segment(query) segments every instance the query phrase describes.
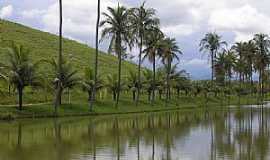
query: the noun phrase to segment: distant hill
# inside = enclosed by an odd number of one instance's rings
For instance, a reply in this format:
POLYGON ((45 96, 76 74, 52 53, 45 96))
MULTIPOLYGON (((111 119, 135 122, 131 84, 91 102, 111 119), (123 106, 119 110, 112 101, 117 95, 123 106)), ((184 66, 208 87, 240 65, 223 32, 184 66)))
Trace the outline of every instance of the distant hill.
MULTIPOLYGON (((58 52, 58 39, 57 35, 41 31, 16 23, 4 20, 0 20, 0 36, 5 40, 10 40, 14 41, 19 44, 21 44, 31 49, 31 55, 33 60, 49 59, 53 57, 57 58, 58 52)), ((94 61, 95 49, 91 48, 88 46, 75 41, 74 40, 64 39, 63 46, 63 52, 65 57, 73 57, 72 63, 73 63, 75 68, 81 73, 85 67, 89 66, 93 67, 94 61)), ((101 53, 99 57, 99 67, 100 73, 104 74, 113 73, 117 73, 118 60, 115 56, 104 53, 101 53)), ((126 74, 127 70, 135 69, 136 65, 129 62, 123 61, 123 74, 126 74)), ((3 59, 4 55, 0 55, 0 60, 3 59)))

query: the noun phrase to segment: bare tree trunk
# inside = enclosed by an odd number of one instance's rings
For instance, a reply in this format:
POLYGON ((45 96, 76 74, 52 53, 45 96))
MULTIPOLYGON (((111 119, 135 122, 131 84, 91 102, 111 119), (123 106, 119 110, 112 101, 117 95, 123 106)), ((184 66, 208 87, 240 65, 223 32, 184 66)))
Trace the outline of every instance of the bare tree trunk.
POLYGON ((156 66, 155 61, 155 54, 154 52, 153 66, 153 82, 152 86, 153 84, 152 89, 152 95, 151 104, 153 105, 155 100, 155 96, 156 84, 156 71, 155 64, 156 66))
POLYGON ((137 107, 140 99, 140 95, 141 81, 141 70, 142 56, 142 49, 143 37, 141 33, 140 34, 140 44, 139 49, 140 47, 139 59, 138 74, 138 81, 137 94, 136 105, 137 107))
POLYGON ((119 101, 121 89, 121 71, 122 67, 121 69, 122 65, 121 67, 122 61, 122 50, 121 41, 121 37, 118 35, 116 42, 117 43, 116 46, 117 44, 118 58, 119 63, 118 66, 118 84, 117 91, 116 103, 115 105, 117 109, 118 107, 119 101))
POLYGON ((8 91, 10 97, 11 95, 11 86, 9 82, 8 87, 8 91))
POLYGON ((214 77, 214 51, 211 51, 211 80, 213 83, 214 77))
POLYGON ((166 81, 166 104, 165 104, 167 108, 169 97, 170 87, 169 83, 169 79, 171 68, 171 62, 169 59, 168 62, 167 74, 166 81))
POLYGON ((99 38, 99 30, 100 14, 100 0, 98 0, 97 15, 96 31, 96 46, 95 61, 95 69, 94 82, 95 82, 93 90, 91 97, 90 104, 90 113, 93 109, 93 105, 96 95, 97 82, 98 68, 98 58, 99 46, 98 42, 99 38))
POLYGON ((136 99, 136 91, 132 91, 133 100, 135 103, 136 99))
POLYGON ((61 87, 57 87, 55 100, 54 105, 54 113, 56 117, 58 113, 58 108, 61 103, 61 99, 63 99, 61 97, 62 91, 61 87))
POLYGON ((61 98, 61 87, 60 83, 61 85, 62 71, 62 23, 63 19, 62 14, 62 0, 59 0, 59 53, 58 62, 59 68, 58 73, 59 71, 60 76, 57 83, 58 83, 57 86, 55 98, 55 102, 54 106, 55 110, 55 115, 57 115, 57 109, 60 104, 61 103, 59 98, 61 98))
POLYGON ((23 95, 23 88, 22 87, 18 87, 18 92, 19 106, 19 110, 22 111, 22 107, 23 95))
POLYGON ((116 101, 117 93, 115 92, 113 92, 113 100, 116 101))

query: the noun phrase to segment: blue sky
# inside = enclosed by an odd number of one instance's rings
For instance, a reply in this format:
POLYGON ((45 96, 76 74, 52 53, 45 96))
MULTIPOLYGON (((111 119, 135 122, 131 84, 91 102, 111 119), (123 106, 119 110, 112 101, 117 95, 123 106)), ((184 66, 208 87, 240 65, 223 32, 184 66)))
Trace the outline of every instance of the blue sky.
MULTIPOLYGON (((261 0, 259 1, 253 0, 178 0, 146 0, 146 6, 155 8, 161 20, 161 29, 169 36, 177 39, 178 43, 184 54, 181 58, 179 69, 184 69, 188 71, 194 79, 205 79, 210 78, 210 68, 207 54, 198 53, 198 45, 200 40, 206 32, 214 31, 222 35, 223 39, 227 41, 231 44, 237 41, 247 40, 251 38, 253 34, 261 32, 269 34, 270 30, 270 12, 269 8, 270 4, 270 0, 261 0)), ((45 31, 57 34, 58 20, 58 0, 0 0, 0 18, 11 20, 45 31)), ((96 0, 63 0, 64 10, 64 35, 69 38, 94 46, 95 27, 96 15, 96 0)), ((131 7, 140 5, 144 0, 119 0, 120 3, 131 7)), ((102 0, 102 11, 106 11, 106 6, 116 6, 119 1, 113 0, 102 0)), ((107 43, 103 43, 100 48, 107 50, 107 43)), ((135 49, 131 54, 136 55, 135 49)))

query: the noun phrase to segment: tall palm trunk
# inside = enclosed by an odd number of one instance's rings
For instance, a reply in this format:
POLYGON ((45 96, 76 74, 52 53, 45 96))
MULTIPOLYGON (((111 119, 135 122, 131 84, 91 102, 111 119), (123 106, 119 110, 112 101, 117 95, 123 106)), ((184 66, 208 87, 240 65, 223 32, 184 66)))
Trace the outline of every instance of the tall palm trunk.
POLYGON ((116 103, 115 105, 117 109, 118 107, 119 101, 121 89, 121 71, 122 67, 121 69, 122 59, 122 52, 121 41, 121 37, 119 36, 117 36, 116 43, 117 47, 118 59, 118 81, 117 92, 116 103))
POLYGON ((156 71, 155 64, 156 66, 155 57, 155 53, 154 51, 154 55, 153 58, 154 56, 153 61, 153 82, 152 86, 153 84, 152 89, 152 95, 151 104, 153 105, 155 100, 155 96, 156 84, 156 71))
POLYGON ((57 115, 57 109, 60 103, 58 102, 60 102, 61 92, 61 86, 62 70, 62 20, 63 22, 62 17, 62 0, 59 0, 59 53, 58 62, 59 68, 58 73, 59 71, 60 76, 57 83, 58 83, 55 97, 55 102, 54 106, 55 110, 55 115, 57 115))
POLYGON ((211 51, 211 80, 213 83, 214 77, 214 51, 211 51))
POLYGON ((135 90, 133 91, 132 92, 133 102, 136 102, 136 90, 135 90))
POLYGON ((22 111, 22 105, 23 97, 22 99, 23 95, 23 88, 19 86, 17 89, 18 91, 19 107, 19 110, 22 111))
POLYGON ((166 106, 167 108, 169 97, 170 87, 169 83, 169 79, 171 68, 171 62, 172 61, 168 60, 168 66, 166 80, 166 106))
POLYGON ((260 92, 260 96, 263 96, 263 73, 262 69, 260 69, 259 78, 260 92))
POLYGON ((250 68, 250 84, 253 85, 253 76, 252 65, 250 68))
POLYGON ((140 51, 139 55, 139 59, 138 74, 138 83, 137 94, 136 105, 137 107, 140 99, 140 95, 141 81, 141 70, 142 56, 142 49, 143 43, 142 45, 143 41, 143 37, 141 33, 140 36, 140 47, 139 45, 140 50, 139 53, 140 51))
POLYGON ((95 83, 94 86, 93 91, 91 96, 90 105, 90 111, 94 110, 93 109, 93 105, 96 95, 97 82, 98 68, 98 58, 99 46, 98 42, 99 36, 99 30, 100 14, 100 0, 98 0, 97 15, 96 31, 96 46, 95 61, 95 68, 94 83, 95 83))

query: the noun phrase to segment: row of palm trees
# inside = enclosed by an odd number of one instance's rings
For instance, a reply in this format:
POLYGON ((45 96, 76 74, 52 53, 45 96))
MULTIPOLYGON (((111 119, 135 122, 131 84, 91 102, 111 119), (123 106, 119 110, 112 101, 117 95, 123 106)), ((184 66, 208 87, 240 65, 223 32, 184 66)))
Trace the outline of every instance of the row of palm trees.
POLYGON ((228 47, 227 43, 221 40, 221 36, 220 36, 215 33, 208 33, 201 41, 200 45, 202 50, 208 50, 211 56, 212 68, 212 81, 215 77, 215 79, 219 84, 225 85, 225 82, 231 83, 232 79, 234 80, 238 79, 239 83, 250 83, 252 86, 254 83, 253 77, 255 72, 257 72, 259 76, 259 85, 260 93, 263 94, 264 90, 265 81, 269 79, 269 72, 270 56, 269 52, 270 46, 270 37, 265 34, 255 34, 253 39, 247 41, 237 42, 230 47, 228 47), (234 76, 238 77, 233 79, 233 75, 234 76))
MULTIPOLYGON (((110 74, 106 76, 102 76, 98 75, 97 79, 95 79, 94 69, 90 68, 86 68, 84 72, 84 77, 79 77, 77 70, 75 70, 69 60, 63 58, 61 65, 61 73, 59 73, 60 68, 58 60, 54 59, 48 59, 35 62, 31 59, 30 55, 31 51, 23 46, 11 42, 2 49, 6 54, 7 58, 4 62, 0 64, 0 77, 3 78, 8 85, 17 90, 19 106, 19 109, 22 110, 23 95, 26 87, 30 87, 34 89, 42 89, 45 94, 49 93, 51 90, 58 91, 58 88, 62 93, 66 90, 68 91, 75 86, 81 86, 83 90, 88 93, 88 100, 90 101, 94 92, 98 92, 109 91, 113 96, 113 100, 117 101, 118 85, 118 74, 110 74), (47 68, 46 72, 41 72, 41 67, 45 67, 47 68), (55 77, 61 78, 61 84, 59 79, 55 77)), ((184 70, 180 71, 177 70, 177 65, 173 65, 168 74, 168 65, 157 69, 157 74, 155 82, 155 86, 153 86, 153 72, 149 70, 143 70, 141 87, 148 95, 148 100, 152 102, 153 95, 158 91, 160 99, 163 99, 164 92, 168 85, 166 85, 168 80, 169 86, 168 99, 171 98, 171 89, 175 89, 182 90, 184 85, 189 83, 189 76, 184 70)), ((127 75, 121 77, 123 80, 120 85, 121 91, 127 94, 131 91, 134 103, 137 99, 138 77, 138 73, 134 70, 130 70, 127 75)), ((62 104, 62 94, 59 94, 59 99, 57 103, 62 104)))
MULTIPOLYGON (((92 110, 93 103, 95 99, 96 90, 98 89, 98 77, 100 76, 98 73, 98 59, 99 27, 102 27, 101 40, 106 38, 110 39, 109 49, 109 53, 114 53, 118 58, 118 75, 116 95, 116 101, 115 105, 118 106, 121 92, 122 66, 122 61, 125 57, 125 52, 134 48, 139 48, 138 60, 139 58, 138 70, 136 76, 136 105, 139 104, 142 85, 142 69, 142 62, 147 59, 153 63, 153 69, 154 73, 151 81, 152 93, 151 102, 154 104, 156 84, 156 62, 160 57, 165 67, 167 75, 166 80, 166 103, 168 102, 170 90, 170 86, 169 82, 170 78, 170 72, 175 59, 179 61, 178 54, 182 53, 177 45, 176 40, 165 36, 160 29, 159 24, 159 20, 155 13, 155 10, 151 8, 146 8, 144 2, 139 8, 129 8, 129 9, 119 5, 115 8, 108 7, 108 13, 102 13, 104 19, 100 23, 100 1, 98 1, 98 13, 96 31, 96 50, 94 70, 94 84, 91 89, 91 98, 89 98, 90 110, 92 110)), ((29 56, 29 51, 20 50, 16 49, 25 47, 12 43, 8 48, 10 57, 15 56, 16 60, 10 59, 7 64, 1 65, 5 75, 4 77, 12 84, 27 83, 16 86, 21 99, 22 97, 23 87, 31 85, 33 80, 29 81, 19 79, 25 77, 34 78, 35 73, 29 73, 29 69, 38 70, 32 64, 31 58, 29 56), (16 74, 15 80, 19 82, 13 83, 10 81, 13 77, 10 72, 16 74), (33 67, 25 66, 21 66, 21 64, 31 65, 33 67), (13 65, 14 68, 8 68, 13 65)), ((62 35, 63 17, 62 0, 59 0, 59 51, 57 60, 44 60, 52 64, 55 78, 54 81, 55 95, 54 106, 56 115, 57 109, 61 103, 61 99, 63 92, 66 88, 72 87, 75 83, 76 79, 72 79, 76 73, 66 61, 63 55, 63 40, 62 35)), ((20 101, 20 108, 22 108, 22 99, 20 101)))
MULTIPOLYGON (((138 61, 138 73, 136 84, 137 82, 136 88, 137 92, 136 97, 136 104, 137 106, 140 100, 142 81, 141 71, 142 73, 142 63, 143 59, 148 58, 153 64, 153 71, 154 73, 152 82, 153 87, 155 88, 155 76, 156 58, 162 58, 162 62, 168 66, 167 77, 167 81, 166 102, 168 102, 169 84, 168 85, 169 78, 169 74, 171 65, 176 58, 178 61, 178 54, 182 53, 176 43, 176 40, 169 38, 164 35, 160 29, 159 24, 159 19, 156 15, 154 8, 146 8, 144 2, 140 7, 134 8, 128 8, 119 5, 115 8, 108 7, 108 13, 103 13, 104 20, 100 22, 100 27, 102 27, 102 32, 101 39, 110 38, 109 51, 107 52, 116 54, 118 58, 118 83, 116 101, 116 106, 118 106, 120 94, 121 82, 121 75, 122 61, 124 57, 124 53, 127 49, 131 50, 135 47, 139 48, 138 61)), ((155 95, 155 90, 153 88, 152 95, 152 103, 154 103, 155 95)), ((95 92, 91 98, 93 101, 95 92)), ((96 59, 97 64, 98 59, 96 59)), ((97 86, 95 84, 95 89, 97 86)), ((94 72, 97 73, 97 70, 94 72)))
MULTIPOLYGON (((164 94, 166 90, 167 72, 167 68, 163 67, 157 69, 156 84, 154 88, 153 83, 153 72, 149 70, 142 71, 141 90, 144 93, 146 93, 148 100, 152 104, 152 100, 153 94, 159 93, 159 99, 161 100, 166 98, 166 94, 164 94)), ((97 84, 96 91, 102 93, 103 91, 107 93, 108 91, 112 94, 112 98, 115 102, 117 100, 118 84, 118 74, 109 74, 105 76, 99 76, 97 80, 97 84)), ((122 77, 121 85, 120 87, 122 92, 126 95, 131 93, 132 100, 136 103, 137 97, 138 77, 137 72, 133 70, 129 70, 127 75, 122 77)), ((177 65, 173 65, 169 78, 170 88, 174 90, 174 92, 179 92, 178 97, 180 94, 180 90, 183 90, 186 83, 190 84, 189 76, 184 70, 178 71, 177 69, 177 65)), ((88 67, 85 71, 85 75, 79 84, 81 84, 84 91, 88 93, 89 100, 93 92, 93 88, 95 84, 94 81, 94 71, 88 67)), ((169 94, 169 100, 171 97, 171 90, 169 94)))
MULTIPOLYGON (((100 1, 98 1, 98 7, 96 31, 96 51, 94 69, 86 69, 84 81, 76 76, 77 71, 72 69, 72 67, 63 55, 62 47, 62 1, 59 0, 59 23, 59 52, 57 60, 45 60, 45 62, 51 64, 53 69, 55 97, 54 105, 55 109, 55 114, 57 114, 57 109, 61 103, 61 98, 64 90, 72 88, 75 85, 82 82, 84 90, 88 92, 89 96, 89 108, 92 112, 93 105, 96 98, 96 94, 99 89, 106 86, 110 89, 115 100, 115 107, 119 105, 120 94, 124 89, 123 84, 132 90, 132 96, 137 106, 140 101, 140 96, 143 88, 147 92, 152 105, 154 104, 157 90, 162 95, 164 91, 158 88, 165 88, 165 101, 167 106, 173 89, 176 89, 179 96, 180 91, 196 90, 201 91, 203 87, 206 92, 210 92, 216 88, 214 81, 221 86, 225 86, 231 83, 234 75, 238 75, 240 83, 248 82, 253 83, 253 72, 259 72, 259 84, 262 94, 264 81, 268 78, 268 69, 270 62, 269 53, 270 41, 268 36, 264 34, 256 34, 253 39, 247 42, 238 42, 228 49, 228 45, 217 33, 207 33, 200 43, 200 51, 208 52, 211 58, 212 78, 212 86, 207 82, 190 82, 187 75, 180 74, 184 71, 177 72, 177 64, 179 57, 182 53, 177 44, 175 39, 167 37, 160 29, 159 19, 156 15, 155 10, 151 8, 146 8, 145 3, 136 8, 128 8, 119 5, 115 8, 108 7, 108 13, 102 13, 103 19, 100 23, 100 1), (100 76, 98 71, 99 31, 101 26, 101 40, 110 39, 108 52, 116 55, 118 59, 118 74, 109 75, 106 79, 111 80, 113 87, 101 82, 106 78, 100 76), (128 83, 123 83, 122 67, 122 61, 125 57, 126 52, 133 50, 139 48, 138 59, 138 68, 137 72, 131 71, 128 77, 128 83), (146 60, 152 63, 152 71, 142 68, 142 63, 146 60), (159 62, 164 66, 156 72, 156 67, 159 62), (163 80, 159 79, 162 72, 163 80), (204 85, 197 85, 198 83, 204 85)), ((39 84, 40 74, 37 73, 37 65, 32 62, 29 56, 30 51, 22 46, 12 43, 8 48, 8 64, 1 64, 0 69, 4 71, 0 76, 17 89, 19 97, 19 108, 22 109, 22 97, 24 88, 30 85, 39 84)))

